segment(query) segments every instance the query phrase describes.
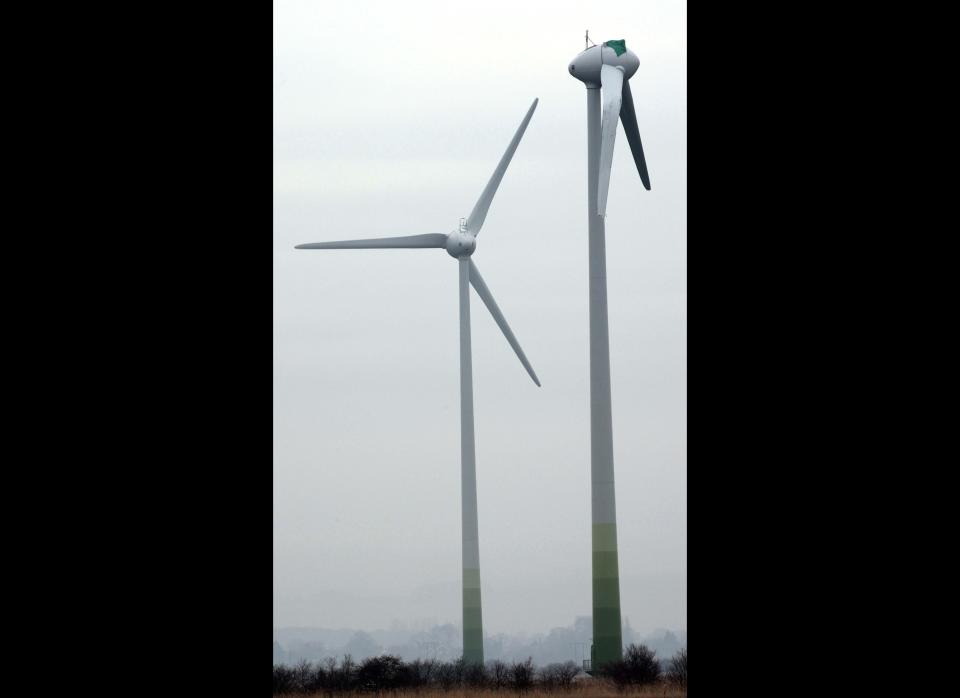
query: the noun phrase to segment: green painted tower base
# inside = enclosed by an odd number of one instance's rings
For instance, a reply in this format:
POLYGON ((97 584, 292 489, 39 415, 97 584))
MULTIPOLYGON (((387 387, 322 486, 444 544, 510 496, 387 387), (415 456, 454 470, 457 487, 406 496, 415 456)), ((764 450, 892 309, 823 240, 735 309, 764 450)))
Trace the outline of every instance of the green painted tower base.
POLYGON ((593 646, 591 656, 593 670, 602 670, 605 663, 622 659, 622 634, 620 606, 618 563, 615 524, 594 524, 592 537, 593 599, 593 646))
POLYGON ((479 569, 463 569, 463 659, 465 665, 484 665, 480 576, 479 569))

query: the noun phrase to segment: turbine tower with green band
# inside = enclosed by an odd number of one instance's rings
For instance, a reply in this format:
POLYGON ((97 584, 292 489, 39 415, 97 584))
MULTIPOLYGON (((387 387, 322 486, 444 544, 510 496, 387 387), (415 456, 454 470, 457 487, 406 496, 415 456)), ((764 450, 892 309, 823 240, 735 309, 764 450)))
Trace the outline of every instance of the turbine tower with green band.
POLYGON ((480 297, 535 384, 539 387, 540 382, 472 258, 476 245, 476 240, 500 183, 538 104, 535 98, 468 218, 449 234, 424 234, 400 237, 299 244, 296 249, 350 249, 441 248, 458 261, 461 422, 462 565, 463 598, 463 660, 468 665, 484 664, 479 555, 475 444, 474 431, 470 303, 469 289, 471 285, 480 297))
POLYGON ((640 66, 637 56, 626 48, 626 40, 613 40, 584 49, 568 66, 570 74, 585 83, 587 90, 588 232, 591 414, 592 567, 593 577, 593 627, 592 670, 601 670, 605 664, 622 658, 622 641, 614 473, 606 274, 605 219, 607 197, 618 118, 622 123, 644 188, 651 189, 628 80, 640 66))

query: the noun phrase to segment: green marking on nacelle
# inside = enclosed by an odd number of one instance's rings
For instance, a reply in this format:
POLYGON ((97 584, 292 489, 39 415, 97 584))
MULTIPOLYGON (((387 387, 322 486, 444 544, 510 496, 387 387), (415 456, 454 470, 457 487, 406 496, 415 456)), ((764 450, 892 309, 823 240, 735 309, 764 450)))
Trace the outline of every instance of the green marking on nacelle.
POLYGON ((625 40, 611 40, 604 43, 608 46, 614 50, 617 56, 619 56, 626 52, 625 40))

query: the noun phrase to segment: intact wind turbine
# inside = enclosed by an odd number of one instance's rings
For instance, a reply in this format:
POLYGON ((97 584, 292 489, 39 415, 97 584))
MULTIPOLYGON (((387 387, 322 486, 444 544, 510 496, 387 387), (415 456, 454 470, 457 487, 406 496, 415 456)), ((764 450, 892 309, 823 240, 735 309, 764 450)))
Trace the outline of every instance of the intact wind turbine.
POLYGON ((624 40, 612 40, 585 49, 572 60, 568 68, 571 75, 585 83, 587 91, 589 271, 592 532, 593 626, 592 670, 602 669, 607 662, 622 659, 622 644, 614 477, 605 250, 605 221, 607 197, 618 116, 622 123, 643 185, 649 191, 650 183, 638 129, 629 81, 639 67, 639 58, 627 48, 624 40))
POLYGON ((476 247, 476 238, 482 227, 493 198, 538 103, 535 98, 468 218, 449 234, 425 234, 412 236, 316 243, 297 245, 296 249, 373 249, 396 248, 443 248, 459 262, 460 376, 461 414, 462 537, 463 631, 463 656, 465 664, 484 664, 479 557, 472 377, 471 335, 469 285, 474 287, 535 384, 540 387, 539 380, 471 257, 476 247))

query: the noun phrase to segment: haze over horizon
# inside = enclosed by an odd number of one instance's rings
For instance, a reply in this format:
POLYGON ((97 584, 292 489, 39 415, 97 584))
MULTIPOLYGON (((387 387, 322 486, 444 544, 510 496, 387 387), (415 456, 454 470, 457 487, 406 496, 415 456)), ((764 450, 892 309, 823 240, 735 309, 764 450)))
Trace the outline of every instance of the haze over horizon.
POLYGON ((296 243, 451 231, 471 209, 532 100, 541 100, 489 211, 473 258, 544 385, 535 387, 476 294, 471 298, 481 576, 485 634, 545 632, 591 614, 590 469, 585 88, 567 73, 567 64, 584 46, 585 28, 596 42, 623 37, 642 62, 631 84, 652 185, 648 193, 641 184, 622 130, 618 132, 609 192, 606 243, 622 615, 641 636, 658 628, 686 630, 686 191, 686 8, 684 2, 648 1, 453 4, 438 2, 315 3, 299 0, 274 1, 274 627, 383 629, 391 623, 461 622, 460 480, 457 263, 442 250, 293 250, 296 243))

